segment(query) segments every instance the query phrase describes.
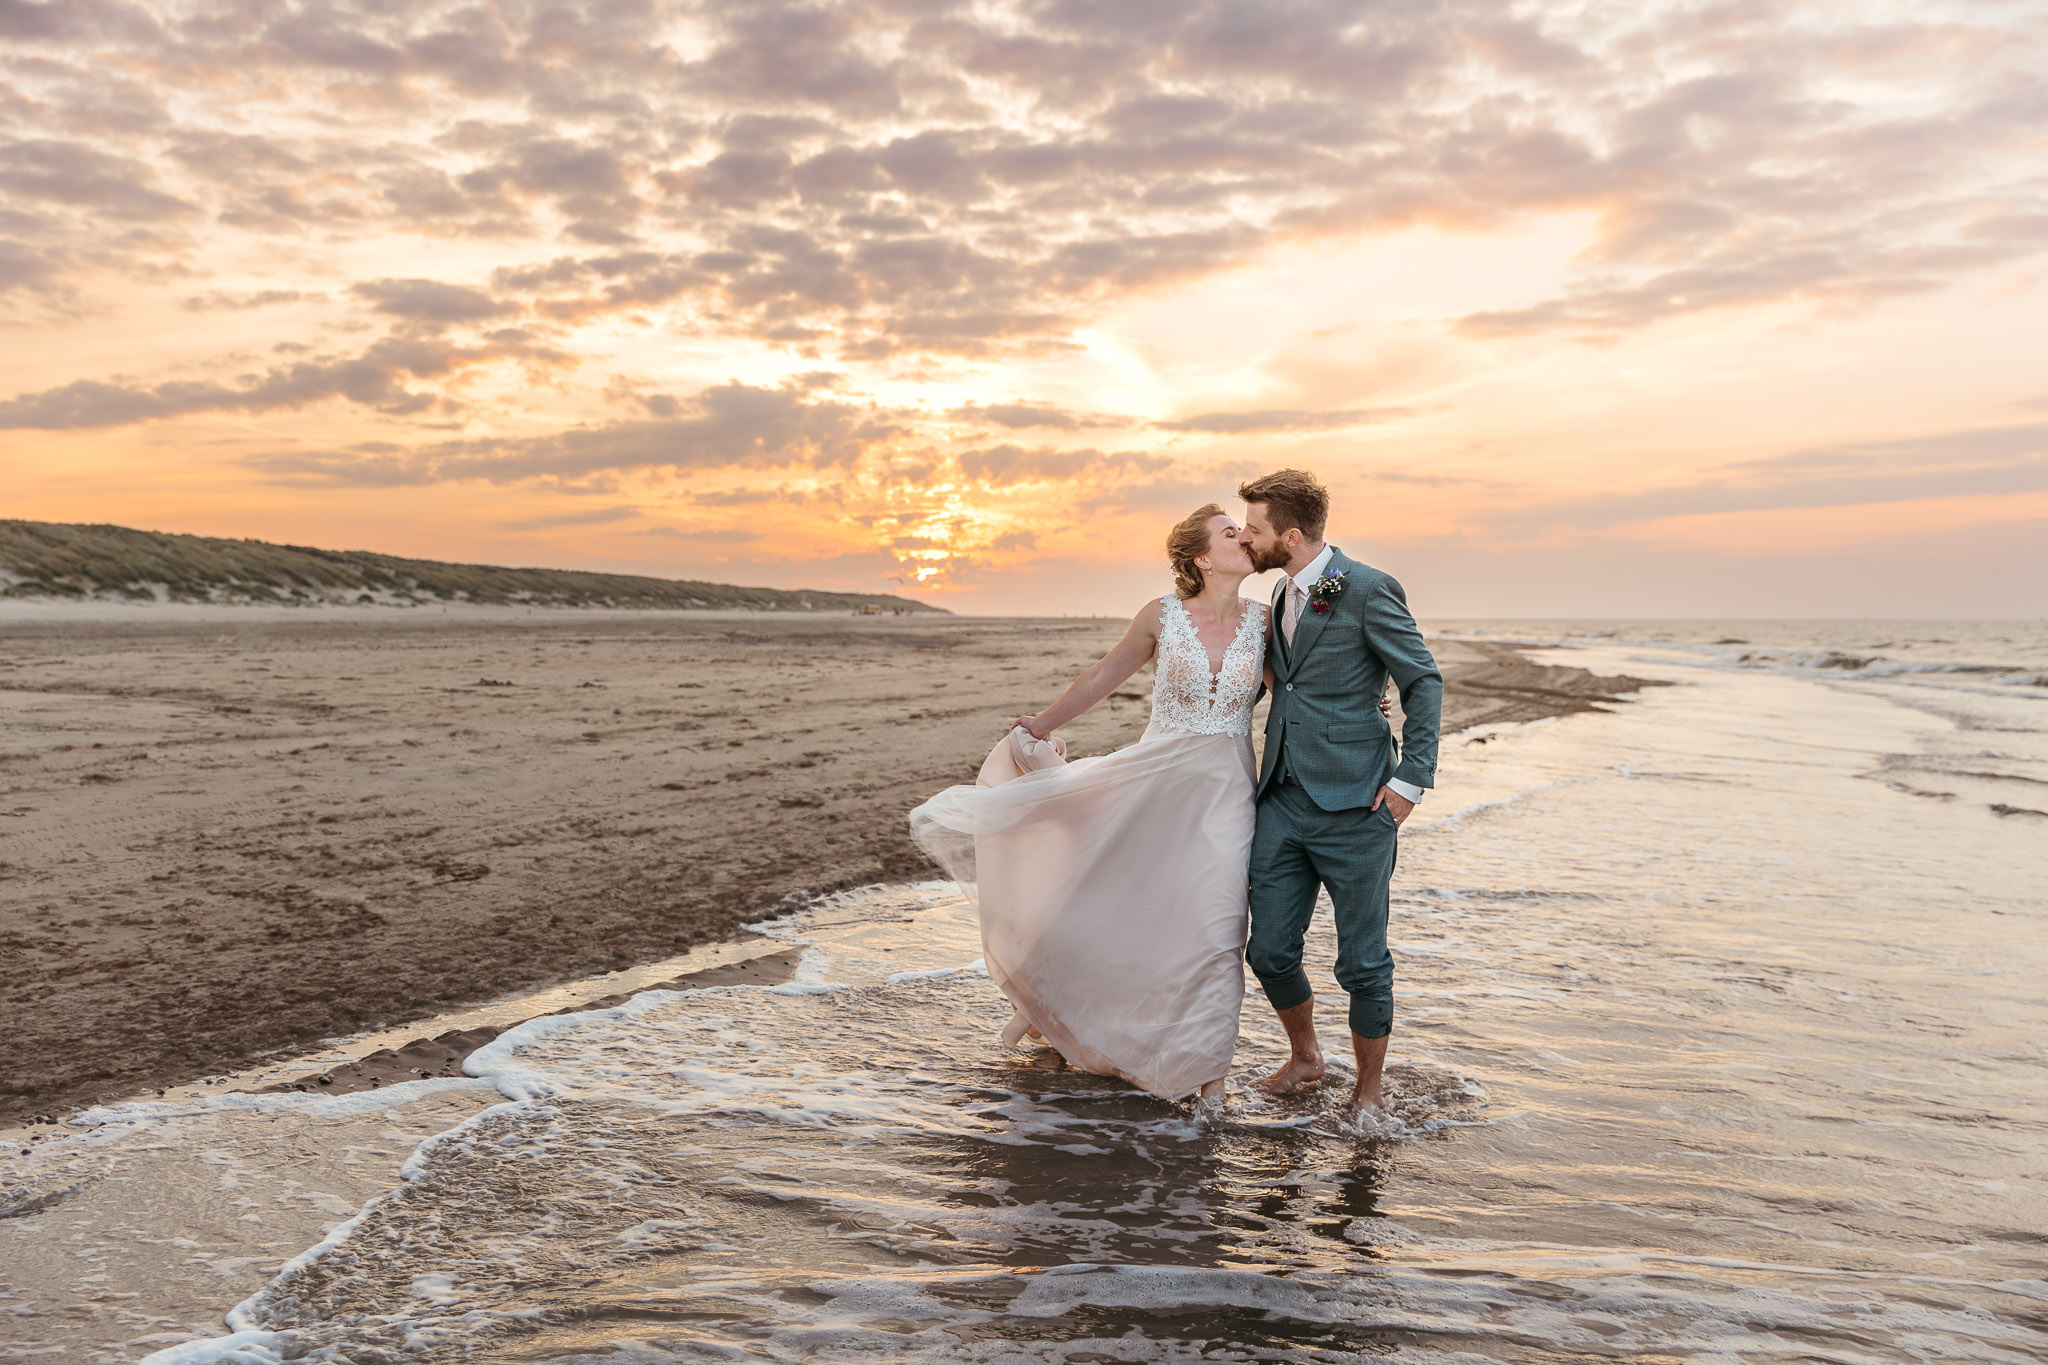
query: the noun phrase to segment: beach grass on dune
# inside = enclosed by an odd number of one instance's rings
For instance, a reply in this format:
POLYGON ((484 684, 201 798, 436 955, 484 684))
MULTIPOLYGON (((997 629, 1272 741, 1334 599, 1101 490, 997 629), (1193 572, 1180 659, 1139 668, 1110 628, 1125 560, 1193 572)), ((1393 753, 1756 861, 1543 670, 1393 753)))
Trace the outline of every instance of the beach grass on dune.
POLYGON ((869 607, 892 612, 927 612, 941 609, 893 595, 774 589, 590 571, 464 564, 232 539, 154 532, 116 526, 0 520, 0 596, 212 603, 418 605, 459 601, 487 605, 684 609, 851 610, 869 607))

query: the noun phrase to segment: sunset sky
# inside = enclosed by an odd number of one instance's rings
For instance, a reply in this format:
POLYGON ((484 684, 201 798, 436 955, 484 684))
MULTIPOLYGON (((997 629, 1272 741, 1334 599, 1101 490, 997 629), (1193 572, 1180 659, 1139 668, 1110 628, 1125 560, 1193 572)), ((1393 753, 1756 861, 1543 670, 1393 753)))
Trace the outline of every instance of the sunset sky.
POLYGON ((1128 612, 1169 585, 1160 543, 1178 515, 1282 464, 1315 469, 1334 490, 1333 541, 1402 577, 1420 616, 2036 616, 2048 609, 2048 5, 2032 3, 1590 3, 1058 0, 1047 3, 307 3, 0 3, 0 516, 116 524, 460 560, 608 569, 746 583, 903 591, 962 612, 1128 612))

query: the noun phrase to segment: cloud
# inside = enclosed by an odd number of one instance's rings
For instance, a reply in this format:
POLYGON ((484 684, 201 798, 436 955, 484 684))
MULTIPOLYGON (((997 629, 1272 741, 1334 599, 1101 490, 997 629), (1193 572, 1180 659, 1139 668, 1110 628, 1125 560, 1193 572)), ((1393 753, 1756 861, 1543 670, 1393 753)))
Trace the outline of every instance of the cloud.
POLYGON ((1729 464, 1722 468, 1737 475, 1790 478, 1825 475, 1996 464, 2048 456, 2048 424, 2032 423, 1994 428, 1983 428, 1879 441, 1848 443, 1803 449, 1783 455, 1729 464))
POLYGON ((440 379, 491 361, 514 357, 561 362, 568 358, 533 345, 523 332, 509 331, 483 346, 464 348, 438 338, 386 337, 354 357, 296 362, 234 384, 210 380, 186 380, 144 385, 83 380, 0 402, 0 429, 74 430, 116 426, 215 411, 260 412, 297 409, 322 400, 343 399, 392 415, 415 415, 438 405, 435 395, 407 388, 411 381, 440 379))
POLYGON ((1479 485, 1484 481, 1458 476, 1424 475, 1398 471, 1363 471, 1360 476, 1374 481, 1431 487, 1470 486, 1479 485))
POLYGON ((569 526, 602 525, 635 518, 641 515, 640 509, 632 506, 613 506, 503 523, 503 528, 509 530, 530 530, 569 526))
MULTIPOLYGON (((1292 0, 1287 4, 787 4, 774 0, 522 7, 333 0, 297 7, 225 4, 197 18, 99 1, 0 6, 13 58, 0 189, 18 207, 0 221, 0 286, 34 307, 124 309, 142 284, 210 302, 305 293, 356 299, 413 335, 526 317, 569 357, 608 346, 606 319, 640 318, 710 342, 743 337, 855 364, 1055 354, 1128 298, 1239 265, 1286 241, 1432 226, 1511 233, 1538 215, 1572 214, 1593 236, 1562 287, 1454 321, 1475 342, 1557 334, 1608 338, 1708 309, 1875 307, 2048 254, 2047 93, 2037 78, 2048 43, 2016 10, 1922 11, 1874 23, 1862 11, 1648 6, 1616 30, 1604 11, 1481 0, 1292 0), (237 296, 222 261, 260 262, 265 291, 237 296), (454 260, 479 284, 427 278, 454 260)), ((355 397, 394 417, 439 412, 470 361, 382 365, 384 379, 203 375, 186 386, 137 386, 86 373, 5 406, 11 420, 80 424, 292 405, 307 391, 355 397)), ((1220 435, 1332 430, 1393 411, 1194 413, 1158 429, 1220 435)), ((958 416, 1015 430, 1077 431, 1098 418, 1017 401, 958 416)))
MULTIPOLYGON (((1956 252, 1938 269, 1915 268, 1916 262, 1897 254, 1858 261, 1838 243, 1814 242, 1769 256, 1747 252, 1655 274, 1626 285, 1591 285, 1526 308, 1477 312, 1458 319, 1455 330, 1468 338, 1483 339, 1556 331, 1611 335, 1644 327, 1666 318, 1713 309, 1793 301, 1863 303, 1938 290, 1964 262, 1956 252)), ((1939 264, 1930 258, 1916 264, 1925 267, 1939 264)))
POLYGON ((535 436, 470 438, 433 442, 396 450, 384 445, 336 451, 273 452, 248 458, 247 464, 277 480, 335 486, 388 486, 477 480, 500 484, 540 480, 576 480, 625 471, 847 467, 902 430, 879 411, 847 403, 809 400, 803 388, 763 389, 734 382, 705 389, 688 400, 674 417, 581 426, 535 436))
POLYGON ((719 285, 718 271, 741 268, 750 258, 712 253, 666 253, 636 250, 580 258, 558 257, 544 265, 499 268, 493 275, 493 287, 502 292, 529 294, 536 312, 557 322, 574 323, 605 313, 645 308, 667 303, 694 291, 711 291, 719 285))
MULTIPOLYGON (((2027 49, 1987 20, 1973 38, 1936 18, 1894 26, 1881 45, 1867 26, 1818 20, 1793 29, 1735 11, 1645 16, 1625 44, 1563 12, 1534 23, 1493 2, 1437 7, 1316 0, 1253 12, 1202 4, 1111 16, 1070 4, 981 12, 943 6, 825 7, 708 3, 692 17, 704 55, 679 59, 665 11, 636 5, 558 17, 430 3, 396 10, 337 2, 315 11, 218 15, 206 28, 16 16, 21 34, 45 45, 90 39, 203 79, 280 83, 298 73, 370 83, 391 110, 370 112, 353 147, 196 125, 198 104, 171 130, 178 157, 255 228, 286 233, 351 212, 366 232, 436 224, 516 243, 550 230, 531 214, 549 208, 566 240, 611 247, 666 237, 656 254, 687 261, 691 239, 722 264, 670 269, 653 295, 608 291, 557 306, 599 311, 722 292, 732 325, 764 336, 823 331, 872 356, 906 348, 980 353, 1060 335, 1101 298, 1224 267, 1287 233, 1366 230, 1408 222, 1505 223, 1530 212, 1591 209, 1605 225, 1587 275, 1557 299, 1467 319, 1469 334, 1633 326, 1673 312, 1781 297, 1886 297, 1893 278, 1940 265, 1964 271, 2042 249, 2037 207, 1970 179, 2002 147, 2022 150, 2041 101, 1990 73, 2026 71, 2027 49), (1971 58, 1973 81, 1947 88, 1901 63, 1916 46, 1971 58), (513 125, 493 121, 508 94, 554 116, 513 125), (428 158, 405 128, 421 115, 447 129, 428 158), (1015 112, 1002 116, 959 82, 966 71, 1015 112), (1617 283, 1609 268, 1655 274, 1617 283)), ((65 194, 168 209, 132 158, 69 142, 65 194)))
POLYGON ((0 239, 0 292, 19 291, 46 294, 71 292, 64 279, 68 263, 63 252, 46 248, 40 249, 15 241, 0 239))
POLYGON ((1688 483, 1631 492, 1604 494, 1519 506, 1494 513, 1488 520, 1504 524, 1600 528, 1671 517, 1913 501, 1936 498, 2048 492, 2048 424, 2028 424, 1805 449, 1773 457, 1727 465, 1688 483))
POLYGON ((1276 409, 1211 413, 1151 423, 1155 429, 1178 432, 1228 434, 1277 433, 1303 431, 1322 431, 1395 421, 1416 414, 1413 408, 1395 406, 1323 411, 1281 410, 1276 409))
POLYGON ((1103 481, 1156 473, 1171 466, 1169 458, 1138 452, 1107 453, 1091 448, 1060 450, 1044 447, 1027 449, 1010 443, 961 453, 958 457, 959 468, 970 478, 997 488, 1032 482, 1065 483, 1080 481, 1103 481))
POLYGON ((1084 513, 1142 514, 1148 517, 1170 516, 1176 518, 1208 503, 1230 504, 1241 474, 1222 471, 1168 467, 1150 476, 1115 484, 1081 484, 1072 495, 1074 510, 1084 513))
POLYGON ((881 36, 862 33, 852 13, 836 8, 740 2, 709 7, 709 13, 722 21, 722 39, 708 57, 693 68, 689 75, 744 107, 789 107, 826 110, 841 116, 879 116, 894 113, 903 103, 891 62, 870 51, 862 39, 881 36))
POLYGON ((695 527, 682 528, 664 525, 646 529, 635 534, 673 539, 690 543, 715 544, 750 544, 760 541, 768 534, 767 530, 744 527, 719 528, 695 527))
POLYGON ((85 209, 114 222, 153 222, 196 214, 196 205, 152 187, 153 174, 147 164, 78 142, 32 139, 0 145, 0 188, 26 199, 85 209))
POLYGON ((502 155, 455 178, 457 186, 473 195, 491 196, 508 192, 551 198, 564 214, 575 220, 631 220, 642 207, 634 191, 635 172, 617 151, 601 142, 583 143, 555 136, 522 137, 505 145, 502 155))
POLYGON ((770 489, 693 490, 688 495, 690 502, 699 506, 720 508, 779 504, 799 506, 822 502, 838 503, 844 500, 843 490, 834 486, 820 489, 792 489, 785 487, 770 489))
POLYGON ((1039 428, 1069 430, 1080 428, 1085 424, 1070 413, 1055 408, 1017 403, 987 405, 971 404, 951 409, 946 415, 957 420, 973 422, 989 422, 1011 429, 1039 428))
POLYGON ((518 305, 495 299, 478 290, 421 278, 368 280, 351 286, 351 293, 370 302, 377 311, 433 328, 486 321, 520 311, 518 305))
POLYGON ((1130 426, 1131 418, 1108 414, 1077 413, 1054 405, 1024 402, 1006 402, 989 404, 971 403, 948 410, 945 415, 956 421, 993 424, 1011 429, 1074 430, 1130 426))
POLYGON ((199 312, 216 311, 243 311, 301 302, 325 301, 326 295, 319 293, 300 290, 269 289, 239 294, 216 290, 183 299, 179 306, 189 311, 199 312))

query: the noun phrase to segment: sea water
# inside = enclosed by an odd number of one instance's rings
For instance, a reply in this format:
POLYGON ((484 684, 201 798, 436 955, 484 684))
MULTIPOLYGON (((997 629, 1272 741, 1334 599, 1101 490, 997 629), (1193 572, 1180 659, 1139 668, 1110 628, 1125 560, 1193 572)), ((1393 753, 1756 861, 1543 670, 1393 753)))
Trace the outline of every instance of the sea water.
MULTIPOLYGON (((1609 712, 1462 734, 1447 741, 1439 785, 1404 830, 1391 929, 1398 971, 1388 1119, 1360 1128, 1345 1122, 1341 1088, 1268 1100, 1248 1084, 1282 1058, 1283 1042, 1254 990, 1226 1103, 1173 1106, 996 1041, 1008 1010, 981 969, 973 912, 944 884, 875 889, 826 901, 765 931, 809 947, 791 985, 645 993, 624 1007, 533 1021, 470 1059, 506 1099, 420 1147, 403 1179, 230 1315, 231 1337, 162 1351, 153 1362, 480 1362, 1349 1360, 1735 1362, 2048 1360, 2048 780, 2048 633, 2037 626, 1549 628, 1549 660, 1666 681, 1609 712)), ((1343 1040, 1326 913, 1310 942, 1328 1046, 1343 1040)))

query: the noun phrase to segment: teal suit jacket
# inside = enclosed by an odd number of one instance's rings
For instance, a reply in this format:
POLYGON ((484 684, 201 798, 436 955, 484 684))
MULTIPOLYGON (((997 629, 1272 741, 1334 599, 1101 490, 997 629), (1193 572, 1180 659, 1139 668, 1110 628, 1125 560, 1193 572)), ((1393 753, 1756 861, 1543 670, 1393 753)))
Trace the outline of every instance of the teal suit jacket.
POLYGON ((1325 615, 1305 607, 1291 648, 1283 637, 1285 579, 1275 588, 1269 658, 1275 678, 1258 789, 1261 795, 1288 770, 1320 808, 1335 811, 1371 805, 1385 781, 1392 776, 1424 788, 1434 787, 1444 682, 1396 580, 1333 549, 1325 574, 1345 573, 1345 587, 1325 615), (1390 676, 1400 692, 1405 720, 1399 748, 1376 704, 1390 676))

